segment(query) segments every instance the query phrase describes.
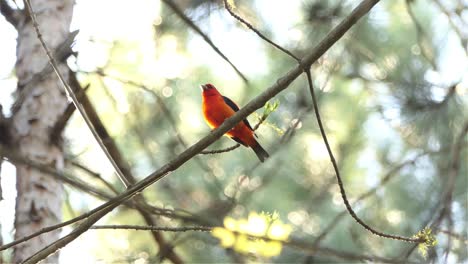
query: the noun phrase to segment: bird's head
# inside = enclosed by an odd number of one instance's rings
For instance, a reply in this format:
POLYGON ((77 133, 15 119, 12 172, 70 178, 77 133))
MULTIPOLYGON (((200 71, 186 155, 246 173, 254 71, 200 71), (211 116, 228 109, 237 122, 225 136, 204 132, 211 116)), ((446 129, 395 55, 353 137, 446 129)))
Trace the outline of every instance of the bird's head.
POLYGON ((220 95, 220 94, 216 88, 215 87, 215 86, 209 83, 200 86, 202 90, 203 96, 211 96, 220 95))

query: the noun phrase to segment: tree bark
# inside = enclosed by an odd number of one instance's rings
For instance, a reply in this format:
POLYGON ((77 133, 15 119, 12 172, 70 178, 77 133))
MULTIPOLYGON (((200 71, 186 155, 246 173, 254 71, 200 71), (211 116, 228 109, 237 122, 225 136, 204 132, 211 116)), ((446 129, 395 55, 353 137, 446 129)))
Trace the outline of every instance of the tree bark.
MULTIPOLYGON (((17 55, 17 61, 15 67, 18 83, 16 109, 13 113, 11 131, 15 147, 24 157, 48 165, 62 171, 64 167, 63 147, 50 142, 50 134, 51 130, 66 108, 67 104, 67 99, 58 79, 54 73, 49 71, 41 78, 36 77, 48 64, 47 57, 38 40, 28 13, 25 10, 16 28, 18 32, 17 55)), ((45 227, 61 221, 61 211, 63 186, 59 183, 28 166, 20 165, 17 167, 17 194, 15 224, 15 239, 21 238, 45 227)), ((36 0, 31 1, 43 36, 46 42, 52 50, 67 38, 72 15, 74 0, 36 0)), ((60 231, 54 231, 43 235, 17 246, 14 252, 13 260, 16 264, 27 258, 45 246, 59 238, 60 231)), ((47 263, 58 263, 58 253, 46 259, 47 263)), ((65 63, 60 64, 63 73, 68 72, 65 63)))

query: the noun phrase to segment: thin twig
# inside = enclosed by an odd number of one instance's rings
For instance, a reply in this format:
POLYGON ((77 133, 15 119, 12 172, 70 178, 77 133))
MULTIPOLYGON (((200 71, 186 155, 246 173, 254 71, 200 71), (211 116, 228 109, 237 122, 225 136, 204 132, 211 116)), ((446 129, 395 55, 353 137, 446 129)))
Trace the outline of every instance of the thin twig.
POLYGON ((95 196, 103 198, 108 200, 114 198, 111 194, 102 191, 94 187, 89 185, 75 177, 69 173, 64 172, 60 172, 53 168, 48 166, 26 158, 18 153, 12 149, 8 149, 4 146, 0 144, 0 157, 3 159, 15 164, 23 164, 42 172, 46 175, 50 176, 56 180, 69 184, 71 186, 95 196))
POLYGON ((182 9, 174 2, 171 0, 162 0, 162 2, 163 2, 171 8, 175 14, 181 18, 189 27, 202 37, 205 42, 220 56, 227 62, 230 64, 230 65, 246 84, 250 83, 249 82, 247 78, 219 49, 205 33, 196 25, 194 23, 188 16, 186 16, 182 9))
POLYGON ((224 1, 224 5, 226 9, 230 14, 232 16, 250 29, 255 33, 262 39, 281 51, 294 59, 299 62, 301 60, 291 52, 277 44, 268 38, 244 19, 238 15, 233 11, 231 5, 226 1, 228 0, 222 0, 224 1))
POLYGON ((467 244, 468 246, 468 239, 462 235, 453 233, 448 230, 439 230, 441 229, 437 230, 440 233, 446 234, 446 235, 454 238, 458 240, 459 240, 465 244, 467 244))
POLYGON ((375 235, 391 239, 414 243, 421 243, 426 241, 418 238, 413 238, 390 234, 384 233, 377 230, 371 227, 358 217, 352 208, 348 200, 340 174, 337 163, 335 159, 328 141, 321 118, 318 107, 317 103, 317 99, 314 91, 310 68, 304 70, 307 76, 307 80, 309 85, 309 90, 311 94, 313 102, 314 111, 316 116, 316 120, 319 126, 320 132, 324 142, 335 172, 338 183, 343 201, 349 213, 354 220, 363 227, 370 232, 375 235))
MULTIPOLYGON (((51 130, 49 138, 54 142, 58 142, 60 138, 60 136, 68 123, 69 120, 75 111, 76 109, 75 105, 73 103, 69 103, 66 109, 55 123, 51 130)), ((83 94, 87 91, 90 86, 89 84, 82 89, 77 93, 77 99, 81 101, 83 94)))
POLYGON ((119 193, 113 185, 102 177, 102 175, 98 173, 93 171, 89 168, 74 160, 68 160, 72 166, 73 166, 85 172, 89 175, 96 179, 102 183, 111 191, 115 194, 117 194, 119 193))
MULTIPOLYGON (((137 181, 119 149, 114 139, 109 134, 105 126, 96 111, 89 98, 84 94, 81 101, 81 104, 87 114, 89 119, 96 130, 100 139, 103 141, 107 150, 127 181, 131 184, 137 183, 137 181)), ((140 208, 147 203, 143 196, 137 194, 134 198, 136 208, 148 225, 155 225, 156 221, 152 216, 140 208)), ((162 234, 156 232, 152 232, 152 237, 162 250, 168 247, 162 234)), ((74 75, 70 69, 70 84, 73 90, 77 93, 82 89, 77 79, 75 73, 74 75)), ((167 252, 170 260, 175 263, 180 263, 183 261, 171 250, 167 252)))
POLYGON ((92 229, 129 229, 133 230, 152 231, 178 232, 197 231, 208 232, 212 231, 212 227, 197 226, 177 227, 167 227, 149 226, 127 225, 96 225, 89 228, 92 229))
MULTIPOLYGON (((0 156, 12 163, 17 163, 29 166, 42 172, 47 176, 54 178, 55 180, 63 182, 77 189, 94 196, 94 197, 106 201, 112 200, 113 196, 81 181, 67 172, 61 172, 51 167, 36 162, 23 157, 11 149, 5 149, 5 146, 0 145, 0 156)), ((176 210, 164 209, 144 204, 142 204, 143 210, 156 215, 168 217, 170 218, 199 223, 204 223, 205 221, 196 217, 196 216, 189 212, 184 211, 179 214, 176 210)), ((64 225, 60 225, 51 226, 45 229, 41 229, 35 233, 12 242, 4 245, 0 245, 0 251, 7 249, 26 241, 41 234, 62 228, 64 225)), ((135 204, 127 201, 123 204, 130 208, 139 210, 142 208, 136 208, 135 204)), ((84 218, 77 217, 76 221, 67 222, 71 224, 84 218)))
MULTIPOLYGON (((403 162, 394 167, 386 173, 386 175, 381 179, 380 183, 373 188, 362 194, 353 202, 351 206, 355 206, 361 201, 367 198, 376 193, 379 188, 382 188, 382 186, 390 181, 393 177, 397 175, 397 172, 410 165, 412 165, 419 159, 427 155, 432 154, 437 154, 442 153, 442 151, 436 152, 431 152, 427 151, 420 154, 409 160, 403 162)), ((314 246, 318 246, 321 242, 339 222, 346 214, 347 210, 344 210, 335 216, 335 217, 322 231, 315 239, 313 243, 314 246)))
POLYGON ((216 150, 208 150, 200 152, 200 154, 206 155, 215 154, 223 153, 231 151, 236 149, 240 147, 242 145, 238 143, 230 147, 222 149, 216 150))
MULTIPOLYGON (((266 236, 249 234, 247 233, 230 230, 230 231, 237 236, 241 235, 246 236, 252 239, 270 241, 278 242, 293 249, 321 255, 328 255, 345 259, 361 260, 382 262, 385 263, 397 263, 399 262, 377 256, 365 255, 361 255, 343 251, 339 251, 334 249, 321 247, 315 247, 305 242, 295 238, 292 238, 288 240, 276 239, 266 236)), ((147 226, 125 225, 99 225, 90 227, 90 229, 112 229, 119 230, 123 229, 134 230, 143 230, 141 231, 150 230, 156 231, 179 232, 196 231, 207 232, 211 232, 214 227, 197 226, 185 227, 167 227, 147 226)))
MULTIPOLYGON (((145 189, 182 165, 218 139, 251 113, 260 108, 270 99, 285 89, 299 76, 303 73, 304 66, 309 66, 316 61, 348 31, 356 22, 370 11, 380 0, 363 0, 341 23, 331 30, 323 40, 318 43, 302 61, 301 65, 296 66, 285 75, 277 80, 275 84, 265 90, 259 95, 253 99, 220 126, 186 150, 158 169, 113 199, 80 216, 81 219, 86 219, 77 228, 67 235, 60 239, 50 244, 25 261, 25 263, 36 263, 44 259, 51 254, 62 248, 77 238, 96 222, 122 203, 145 189)), ((67 224, 61 222, 62 227, 67 224)), ((74 218, 74 222, 79 221, 74 218)))
POLYGON ((36 17, 31 5, 30 0, 24 0, 25 5, 28 11, 38 38, 42 46, 45 51, 50 62, 53 68, 61 83, 64 87, 67 93, 72 99, 73 102, 78 110, 101 148, 113 166, 119 178, 127 188, 130 184, 121 171, 106 148, 92 124, 87 115, 85 111, 79 101, 76 95, 68 84, 59 70, 55 59, 50 52, 43 38, 37 22, 36 17))

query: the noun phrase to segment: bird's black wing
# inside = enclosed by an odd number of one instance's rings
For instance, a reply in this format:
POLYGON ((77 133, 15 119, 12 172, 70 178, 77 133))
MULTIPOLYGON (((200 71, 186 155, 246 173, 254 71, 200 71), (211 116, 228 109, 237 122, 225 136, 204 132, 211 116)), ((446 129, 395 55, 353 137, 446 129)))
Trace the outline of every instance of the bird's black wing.
MULTIPOLYGON (((235 112, 239 111, 239 107, 231 100, 228 97, 222 96, 226 104, 232 108, 235 112)), ((243 121, 248 128, 253 131, 253 129, 249 123, 247 119, 244 119, 243 121)))

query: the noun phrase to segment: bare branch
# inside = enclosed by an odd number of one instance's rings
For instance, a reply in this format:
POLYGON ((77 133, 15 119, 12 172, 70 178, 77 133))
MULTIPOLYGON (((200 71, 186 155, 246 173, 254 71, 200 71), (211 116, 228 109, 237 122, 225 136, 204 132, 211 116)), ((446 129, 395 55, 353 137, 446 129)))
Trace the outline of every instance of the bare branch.
POLYGON ((89 175, 96 179, 102 183, 111 191, 115 194, 117 194, 119 193, 112 184, 103 178, 100 174, 93 171, 92 170, 76 161, 72 160, 65 160, 68 161, 74 167, 75 167, 85 172, 89 175))
MULTIPOLYGON (((30 166, 33 168, 45 173, 44 175, 50 176, 58 181, 64 182, 77 189, 85 192, 105 201, 111 200, 113 196, 94 187, 82 182, 68 173, 58 171, 53 168, 47 166, 27 159, 16 153, 10 149, 7 150, 0 145, 0 156, 6 158, 9 162, 22 164, 30 166)), ((4 245, 0 245, 0 251, 10 248, 26 241, 41 234, 58 229, 86 218, 86 214, 85 216, 79 216, 63 223, 42 229, 30 235, 4 245)), ((145 211, 164 216, 194 222, 204 222, 187 212, 183 214, 178 213, 173 210, 163 209, 144 204, 143 206, 145 211)), ((129 202, 125 202, 125 205, 132 209, 143 210, 133 203, 129 202)))
POLYGON ((97 226, 93 226, 89 229, 129 229, 134 230, 149 231, 155 231, 176 232, 198 231, 206 232, 210 232, 212 229, 212 227, 195 226, 179 227, 168 227, 148 226, 126 225, 95 225, 97 226))
MULTIPOLYGON (((293 249, 308 252, 315 255, 316 254, 337 257, 343 259, 350 260, 371 261, 375 261, 385 263, 399 263, 396 261, 376 256, 354 254, 353 253, 326 248, 314 247, 300 240, 294 238, 289 241, 279 240, 274 239, 264 236, 258 236, 247 234, 241 232, 231 231, 237 235, 245 235, 253 239, 262 239, 268 241, 277 241, 293 249)), ((93 226, 89 229, 122 229, 139 230, 143 231, 148 230, 156 231, 175 232, 200 231, 201 232, 211 232, 214 227, 200 226, 174 227, 143 226, 131 225, 96 225, 98 226, 93 226)))
POLYGON ((216 154, 223 153, 231 151, 236 149, 241 146, 239 143, 236 144, 230 147, 222 149, 216 150, 210 150, 202 151, 199 153, 205 155, 216 154))
POLYGON ((298 62, 300 62, 300 59, 293 54, 291 52, 277 44, 265 36, 248 22, 233 11, 231 5, 226 1, 228 0, 222 0, 224 1, 224 5, 226 9, 230 14, 232 16, 240 22, 246 26, 259 36, 262 39, 281 51, 294 59, 298 62))
POLYGON ((99 197, 103 198, 107 200, 112 199, 112 195, 102 191, 79 180, 75 177, 68 173, 64 172, 60 172, 44 164, 39 163, 28 159, 15 152, 14 150, 5 148, 5 146, 0 145, 0 157, 2 157, 10 162, 17 164, 22 164, 27 165, 44 173, 47 175, 49 175, 58 181, 64 182, 78 189, 99 197))
MULTIPOLYGON (((334 249, 322 247, 316 247, 309 245, 309 244, 298 239, 293 238, 287 241, 275 239, 265 236, 260 236, 243 233, 244 232, 230 231, 236 235, 245 235, 253 239, 259 239, 267 241, 276 241, 281 243, 288 247, 313 254, 326 255, 348 260, 369 261, 375 261, 385 263, 400 263, 397 261, 376 256, 356 254, 344 251, 339 251, 334 249)), ((99 225, 90 227, 90 229, 114 229, 118 230, 120 229, 143 230, 153 230, 171 232, 183 232, 192 231, 211 232, 214 227, 195 226, 189 227, 168 227, 146 226, 124 225, 99 225)))
MULTIPOLYGON (((73 103, 69 103, 67 107, 63 113, 54 125, 50 133, 50 139, 55 142, 58 141, 61 134, 76 108, 74 104, 73 103)), ((83 95, 87 90, 89 88, 89 84, 77 92, 77 99, 81 101, 83 95)))
POLYGON ((72 89, 67 83, 63 76, 59 70, 55 59, 52 55, 47 46, 44 40, 40 31, 39 26, 36 20, 36 16, 32 8, 31 4, 29 0, 24 0, 25 4, 33 23, 33 26, 36 31, 37 36, 42 46, 45 51, 54 71, 57 75, 60 81, 64 87, 67 93, 72 99, 75 106, 79 111, 90 130, 103 151, 113 166, 117 174, 122 182, 126 187, 130 184, 121 171, 109 153, 97 132, 93 126, 86 113, 79 101, 76 95, 72 89))
POLYGON ((328 153, 334 169, 340 190, 343 201, 349 213, 357 223, 373 234, 383 237, 393 239, 414 243, 420 243, 425 241, 415 238, 406 237, 384 233, 377 230, 371 227, 358 217, 352 208, 348 200, 340 174, 337 163, 335 159, 330 146, 324 129, 319 110, 317 103, 317 99, 314 91, 310 68, 308 69, 303 69, 306 73, 309 86, 309 90, 311 94, 313 102, 314 110, 316 117, 317 122, 319 126, 321 135, 325 144, 328 153))
MULTIPOLYGON (((420 154, 409 160, 403 162, 395 166, 385 174, 385 175, 381 180, 374 188, 370 189, 366 192, 357 197, 355 201, 353 202, 351 206, 355 206, 361 201, 369 197, 377 192, 377 190, 390 181, 393 177, 397 175, 397 172, 410 165, 414 165, 417 160, 430 154, 440 154, 446 151, 442 150, 437 152, 424 152, 420 154)), ((340 213, 336 215, 334 219, 329 223, 315 239, 313 243, 314 246, 318 246, 321 242, 339 222, 346 214, 348 210, 345 210, 340 213)))
POLYGON ((205 42, 220 56, 227 62, 231 65, 231 66, 246 84, 249 82, 247 78, 241 71, 237 69, 237 68, 219 49, 212 41, 198 26, 194 24, 192 20, 188 17, 185 14, 176 3, 171 0, 162 0, 165 4, 171 8, 175 14, 181 18, 184 22, 198 34, 202 37, 205 42))
POLYGON ((439 228, 438 232, 445 234, 448 236, 452 237, 458 240, 459 240, 465 244, 468 245, 468 239, 462 235, 451 232, 448 230, 440 230, 439 228))
MULTIPOLYGON (((104 144, 104 146, 119 169, 123 174, 124 179, 131 184, 135 184, 136 179, 133 175, 127 163, 121 153, 116 143, 107 131, 105 126, 100 118, 91 102, 86 94, 82 93, 83 94, 80 102, 88 117, 92 125, 96 130, 97 134, 104 144)), ((142 207, 146 202, 142 195, 138 195, 133 198, 136 202, 135 206, 145 221, 149 225, 155 225, 155 220, 146 211, 142 210, 142 207)), ((82 89, 75 75, 70 71, 70 81, 71 87, 75 93, 79 93, 82 89)), ((160 233, 154 232, 152 234, 154 239, 163 251, 167 248, 165 240, 160 233)), ((169 259, 175 263, 180 263, 182 260, 175 254, 173 250, 169 250, 167 253, 169 259)))

